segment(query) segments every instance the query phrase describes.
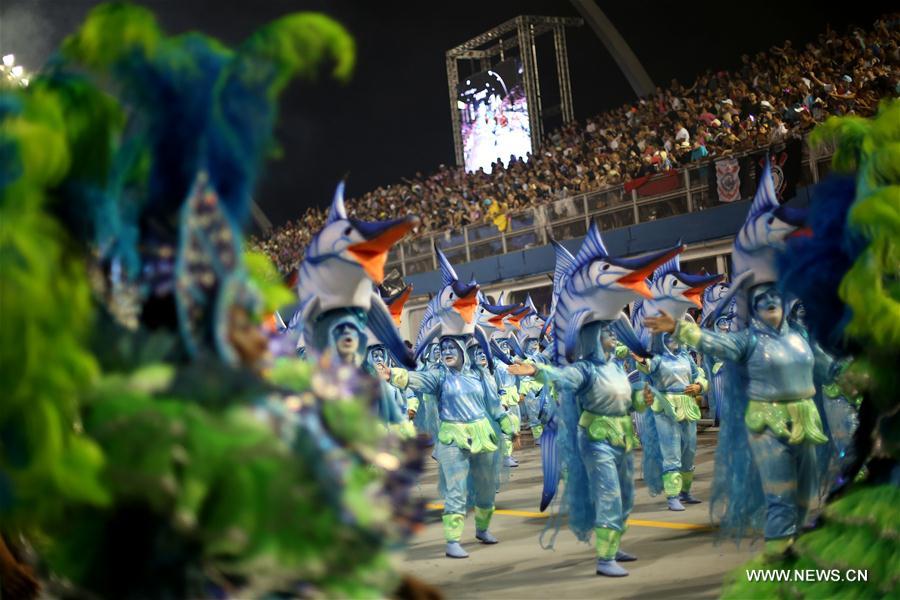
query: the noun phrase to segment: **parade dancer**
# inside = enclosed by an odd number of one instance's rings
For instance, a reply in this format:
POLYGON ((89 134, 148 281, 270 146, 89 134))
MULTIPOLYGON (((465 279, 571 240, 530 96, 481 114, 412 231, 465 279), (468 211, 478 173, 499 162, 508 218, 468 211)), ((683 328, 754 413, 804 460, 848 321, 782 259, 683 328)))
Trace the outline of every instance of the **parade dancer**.
POLYGON ((651 360, 636 359, 635 367, 642 373, 654 399, 651 413, 641 420, 641 438, 644 449, 643 458, 644 479, 652 496, 664 491, 669 510, 684 511, 683 502, 695 504, 700 502, 690 494, 693 476, 697 439, 697 422, 701 417, 698 398, 708 387, 705 375, 687 351, 673 338, 665 336, 653 336, 642 325, 644 315, 665 311, 677 319, 687 318, 688 308, 702 308, 700 298, 709 287, 717 283, 722 277, 718 275, 691 275, 681 271, 677 255, 654 272, 649 283, 652 298, 635 302, 632 321, 644 344, 654 355, 651 360))
POLYGON ((778 553, 790 544, 802 527, 817 491, 816 446, 827 442, 818 410, 813 399, 816 393, 813 376, 817 363, 815 354, 803 333, 790 326, 785 317, 785 303, 774 283, 778 276, 774 250, 802 223, 802 217, 779 205, 775 195, 768 163, 749 215, 735 241, 734 264, 743 269, 736 277, 732 287, 736 294, 739 319, 747 325, 738 332, 723 333, 702 329, 691 322, 673 319, 667 312, 644 318, 645 325, 654 333, 665 333, 709 356, 730 361, 744 367, 747 388, 729 396, 730 409, 743 406, 742 424, 729 422, 720 440, 715 485, 727 477, 731 486, 727 491, 731 508, 752 523, 755 506, 740 512, 760 496, 756 476, 730 470, 725 460, 739 460, 745 439, 762 485, 766 509, 764 531, 767 553, 778 553), (740 397, 749 400, 739 404, 740 397))
MULTIPOLYGON (((564 500, 571 528, 580 540, 588 541, 593 533, 596 537, 596 574, 617 577, 629 574, 616 562, 636 559, 619 548, 626 521, 633 505, 633 450, 635 439, 630 412, 644 408, 642 393, 635 394, 628 376, 615 361, 611 359, 619 340, 642 354, 643 349, 622 310, 627 303, 650 294, 645 281, 652 270, 682 250, 682 245, 633 260, 609 257, 596 224, 592 225, 579 252, 574 257, 561 245, 555 242, 556 262, 552 316, 555 340, 552 352, 554 365, 537 362, 520 363, 510 369, 514 374, 532 376, 546 385, 553 384, 559 399, 560 434, 557 439, 563 464, 567 473, 564 500)), ((561 466, 544 463, 545 486, 541 509, 548 505, 554 493, 561 466)))
POLYGON ((674 511, 685 511, 683 504, 697 504, 701 502, 690 493, 694 472, 694 461, 697 443, 697 422, 700 418, 700 411, 697 402, 698 396, 707 390, 707 382, 702 370, 696 364, 685 348, 672 336, 663 336, 663 352, 656 354, 649 360, 641 358, 636 361, 637 369, 649 377, 653 395, 652 412, 662 459, 662 486, 666 496, 668 509, 674 511))
POLYGON ((401 390, 408 388, 434 396, 439 411, 440 423, 435 452, 440 471, 440 491, 444 502, 443 521, 446 544, 445 555, 451 558, 468 558, 460 543, 470 496, 475 510, 476 539, 485 544, 495 544, 499 541, 489 530, 500 473, 502 434, 512 435, 514 431, 510 416, 503 410, 489 374, 468 359, 466 348, 473 338, 484 354, 488 370, 492 366, 487 338, 482 329, 476 325, 474 317, 478 302, 478 285, 474 282, 462 284, 444 254, 438 250, 443 286, 426 310, 428 329, 420 332, 418 343, 421 349, 435 339, 439 340, 441 364, 425 371, 411 371, 400 368, 379 368, 383 377, 401 390))
MULTIPOLYGON (((519 339, 519 344, 526 358, 536 361, 542 361, 541 341, 546 318, 540 315, 529 294, 524 304, 531 310, 530 314, 521 321, 518 335, 519 339)), ((540 445, 540 439, 543 432, 543 426, 540 420, 540 397, 544 385, 531 376, 519 376, 519 393, 525 408, 526 417, 536 445, 540 445)))
POLYGON ((297 318, 302 324, 307 353, 316 358, 327 349, 331 348, 337 324, 341 325, 340 338, 336 347, 340 355, 349 360, 353 353, 348 350, 356 337, 356 347, 360 349, 360 360, 349 361, 359 366, 366 346, 359 346, 359 339, 368 327, 398 363, 413 369, 417 365, 399 335, 392 315, 374 286, 380 285, 384 279, 384 267, 389 249, 418 222, 413 215, 383 222, 362 222, 347 216, 343 198, 345 185, 342 180, 337 187, 324 228, 315 235, 306 249, 299 271, 298 293, 300 300, 297 318))
POLYGON ((900 301, 896 288, 885 284, 895 280, 900 259, 900 210, 897 147, 900 137, 896 124, 900 121, 900 103, 895 100, 881 104, 876 118, 865 120, 855 116, 831 119, 811 134, 810 145, 826 144, 837 148, 829 175, 812 194, 808 235, 790 240, 780 262, 780 281, 789 293, 801 299, 807 310, 806 322, 811 337, 842 362, 855 352, 855 360, 842 377, 853 380, 847 395, 861 394, 860 428, 853 441, 854 460, 842 472, 814 528, 804 531, 790 548, 779 556, 763 555, 735 571, 722 595, 727 598, 768 597, 888 597, 897 593, 897 506, 900 501, 900 447, 897 443, 898 420, 897 367, 900 362, 900 330, 896 316, 900 301), (866 572, 865 582, 843 577, 813 581, 774 581, 762 585, 743 576, 750 569, 775 569, 793 572, 806 569, 842 570, 851 567, 866 572))
MULTIPOLYGON (((513 424, 513 433, 518 435, 521 425, 520 395, 518 378, 509 372, 507 364, 516 358, 517 353, 512 347, 510 338, 512 334, 508 332, 497 332, 491 338, 492 355, 495 359, 493 375, 502 405, 509 415, 513 424)), ((511 435, 508 435, 504 449, 505 454, 504 461, 505 466, 513 468, 518 467, 518 463, 512 455, 513 447, 511 435)), ((519 310, 528 310, 523 307, 519 310)))
MULTIPOLYGON (((704 328, 725 332, 731 331, 734 312, 734 300, 730 300, 729 308, 723 311, 719 311, 719 304, 728 292, 730 284, 723 281, 711 286, 704 291, 703 298, 703 304, 699 324, 704 328), (718 317, 714 319, 710 318, 713 313, 719 313, 718 317)), ((702 364, 709 381, 709 389, 706 396, 707 400, 708 415, 713 421, 715 426, 719 426, 719 407, 725 400, 725 374, 722 370, 724 363, 703 355, 702 364)))

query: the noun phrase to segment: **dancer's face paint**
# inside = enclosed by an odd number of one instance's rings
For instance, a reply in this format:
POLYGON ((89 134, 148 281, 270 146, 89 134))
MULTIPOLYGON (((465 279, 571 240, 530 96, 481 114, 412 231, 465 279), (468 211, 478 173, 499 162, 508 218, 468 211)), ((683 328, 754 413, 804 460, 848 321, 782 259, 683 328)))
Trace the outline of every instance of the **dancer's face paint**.
POLYGON ((781 295, 774 286, 770 286, 763 292, 755 296, 753 303, 753 309, 757 316, 772 327, 776 329, 781 326, 783 315, 783 301, 781 295))
POLYGON ((462 358, 461 351, 457 344, 451 340, 443 340, 440 345, 440 353, 445 365, 452 369, 458 370, 462 368, 462 358))
POLYGON ((797 302, 792 312, 793 321, 802 327, 806 326, 805 320, 806 314, 805 307, 801 302, 797 302))
POLYGON ((618 344, 618 341, 614 333, 606 327, 601 329, 600 338, 601 347, 606 353, 610 353, 614 352, 618 344))
POLYGON ((666 347, 671 353, 676 354, 678 353, 681 347, 679 342, 675 339, 674 335, 667 335, 665 342, 666 347))
POLYGON ((376 365, 382 365, 386 364, 386 354, 384 348, 376 348, 371 351, 370 358, 372 363, 376 365))
POLYGON ((487 359, 485 354, 483 350, 479 347, 474 350, 474 357, 477 364, 481 366, 487 366, 487 359))
POLYGON ((721 332, 729 332, 731 329, 731 319, 727 317, 721 317, 716 320, 715 325, 716 329, 721 332))
POLYGON ((336 327, 333 333, 338 354, 343 361, 351 361, 359 348, 359 332, 356 328, 349 324, 345 323, 336 327))

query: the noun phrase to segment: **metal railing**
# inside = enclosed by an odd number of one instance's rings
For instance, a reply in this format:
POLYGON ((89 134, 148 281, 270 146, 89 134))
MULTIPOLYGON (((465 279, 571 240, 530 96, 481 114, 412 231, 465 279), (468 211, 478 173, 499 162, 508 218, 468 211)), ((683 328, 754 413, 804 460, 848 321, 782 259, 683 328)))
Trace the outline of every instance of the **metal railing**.
MULTIPOLYGON (((660 194, 647 196, 639 194, 637 190, 625 191, 624 184, 562 198, 508 214, 509 223, 506 231, 501 232, 491 223, 464 226, 461 230, 447 230, 417 237, 400 243, 393 248, 387 262, 387 269, 397 268, 403 276, 436 270, 438 265, 434 247, 439 247, 454 264, 545 245, 551 239, 564 240, 584 237, 592 220, 596 220, 603 231, 611 230, 691 212, 706 210, 720 204, 711 186, 709 169, 715 169, 714 162, 724 157, 717 157, 682 168, 678 173, 678 187, 660 194)), ((800 177, 797 188, 816 183, 830 170, 831 149, 820 149, 815 154, 804 142, 800 177)), ((729 155, 739 158, 759 153, 763 147, 729 155)))

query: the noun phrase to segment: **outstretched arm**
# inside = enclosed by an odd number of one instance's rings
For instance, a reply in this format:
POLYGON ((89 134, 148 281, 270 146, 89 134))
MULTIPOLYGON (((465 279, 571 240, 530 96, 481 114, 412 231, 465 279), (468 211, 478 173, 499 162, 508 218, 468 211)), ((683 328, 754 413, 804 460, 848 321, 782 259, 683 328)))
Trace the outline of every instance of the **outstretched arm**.
POLYGON ((723 333, 703 330, 695 324, 688 321, 680 320, 676 322, 671 316, 662 310, 660 315, 655 317, 645 317, 644 324, 653 333, 667 333, 674 334, 679 341, 708 355, 718 358, 739 362, 745 359, 745 355, 748 348, 749 339, 745 332, 733 333, 723 333))
POLYGON ((509 367, 509 372, 516 375, 528 375, 533 376, 539 382, 545 385, 552 383, 558 389, 573 391, 579 389, 586 381, 584 373, 575 366, 555 367, 548 364, 528 362, 524 363, 518 362, 509 367))

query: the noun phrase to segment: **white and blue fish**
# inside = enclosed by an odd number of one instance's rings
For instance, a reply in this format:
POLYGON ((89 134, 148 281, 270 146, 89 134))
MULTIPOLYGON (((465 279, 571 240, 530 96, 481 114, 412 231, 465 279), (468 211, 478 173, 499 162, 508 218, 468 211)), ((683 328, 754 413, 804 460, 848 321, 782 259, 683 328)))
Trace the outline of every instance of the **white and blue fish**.
MULTIPOLYGON (((491 355, 488 337, 485 331, 476 321, 476 312, 479 306, 479 296, 480 288, 476 281, 472 280, 468 283, 462 283, 447 258, 439 249, 435 248, 440 267, 441 281, 442 286, 438 292, 428 303, 417 337, 415 346, 416 358, 420 358, 424 353, 430 344, 445 336, 474 336, 487 356, 491 355)), ((493 364, 489 357, 489 366, 493 371, 493 364)))
POLYGON ((659 266, 653 273, 648 284, 651 298, 636 301, 632 307, 631 321, 645 348, 657 353, 662 350, 652 342, 650 332, 643 325, 643 321, 646 316, 655 316, 665 311, 676 320, 684 319, 689 308, 703 308, 701 298, 706 290, 723 279, 724 275, 714 274, 693 275, 680 271, 680 257, 676 256, 659 266))
POLYGON ((578 347, 579 332, 587 324, 596 321, 609 321, 612 329, 623 343, 635 352, 642 352, 642 348, 628 319, 622 311, 626 305, 638 299, 652 297, 646 279, 659 265, 669 260, 685 249, 681 244, 659 251, 632 258, 611 257, 604 246, 598 227, 593 223, 579 251, 574 257, 559 243, 553 242, 556 253, 556 266, 554 274, 554 300, 550 318, 554 331, 553 354, 557 363, 572 362, 583 353, 578 347))
POLYGON ((400 365, 414 368, 415 363, 400 337, 391 314, 375 288, 384 281, 384 268, 390 248, 419 221, 413 216, 379 222, 366 222, 348 217, 343 200, 345 183, 341 182, 337 188, 324 228, 315 235, 307 248, 299 270, 298 294, 300 299, 298 319, 303 323, 306 341, 316 339, 313 332, 317 318, 334 309, 357 308, 367 315, 367 325, 385 345, 400 365))

